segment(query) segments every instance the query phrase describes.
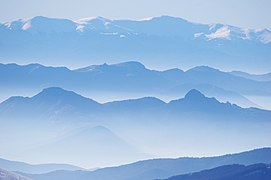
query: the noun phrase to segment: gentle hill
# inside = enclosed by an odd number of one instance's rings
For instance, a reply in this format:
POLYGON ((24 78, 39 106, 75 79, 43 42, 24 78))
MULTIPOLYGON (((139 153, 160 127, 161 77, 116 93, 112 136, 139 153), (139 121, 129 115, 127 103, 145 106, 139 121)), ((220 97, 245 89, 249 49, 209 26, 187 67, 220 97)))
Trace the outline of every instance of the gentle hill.
POLYGON ((76 178, 82 180, 88 179, 103 180, 115 179, 116 180, 135 180, 139 179, 144 180, 165 178, 180 174, 190 173, 213 168, 220 166, 232 164, 237 164, 250 165, 258 163, 265 163, 270 164, 271 160, 271 148, 264 148, 235 154, 231 154, 222 156, 215 157, 197 158, 189 158, 167 159, 158 159, 142 161, 130 164, 117 167, 108 168, 100 169, 95 171, 82 174, 75 172, 74 173, 66 171, 59 172, 54 172, 46 174, 36 175, 28 175, 37 180, 52 180, 66 178, 66 180, 72 179, 76 178))
POLYGON ((27 173, 36 173, 34 174, 47 173, 52 171, 61 170, 68 170, 73 171, 78 170, 82 170, 84 169, 76 166, 65 164, 30 164, 22 162, 16 161, 12 161, 4 159, 0 159, 0 167, 6 170, 11 171, 15 171, 27 173))

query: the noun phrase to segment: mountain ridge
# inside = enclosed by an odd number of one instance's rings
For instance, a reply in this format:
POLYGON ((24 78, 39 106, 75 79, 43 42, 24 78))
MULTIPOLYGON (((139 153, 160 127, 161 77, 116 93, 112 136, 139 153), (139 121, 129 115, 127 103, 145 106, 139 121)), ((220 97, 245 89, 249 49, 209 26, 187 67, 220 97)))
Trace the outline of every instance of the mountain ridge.
POLYGON ((208 178, 218 180, 223 180, 227 179, 236 180, 256 180, 260 179, 263 180, 267 180, 271 178, 271 175, 270 164, 255 164, 247 166, 234 164, 235 165, 228 165, 217 167, 213 169, 210 169, 194 173, 187 174, 175 176, 172 177, 167 179, 168 180, 203 180, 208 178))
POLYGON ((65 19, 50 18, 38 16, 31 19, 8 22, 0 25, 1 42, 2 46, 0 48, 3 52, 0 57, 5 62, 30 62, 26 59, 44 64, 45 62, 56 65, 63 64, 69 67, 76 58, 80 65, 90 64, 90 62, 98 64, 106 60, 110 63, 115 63, 121 59, 139 59, 147 65, 162 68, 176 66, 180 64, 185 64, 188 68, 201 65, 207 65, 226 70, 237 68, 244 71, 251 71, 256 69, 260 72, 271 71, 269 64, 271 37, 271 31, 266 29, 260 30, 241 28, 224 24, 207 24, 193 23, 180 18, 165 16, 158 17, 143 21, 127 20, 111 20, 100 17, 83 19, 76 21, 65 19), (40 40, 38 46, 36 40, 40 40), (261 66, 265 64, 268 66, 261 66))
POLYGON ((0 164, 1 168, 2 168, 9 171, 14 171, 28 173, 38 173, 36 174, 42 173, 46 173, 57 170, 83 170, 83 168, 77 166, 65 164, 50 163, 48 164, 31 164, 18 161, 13 161, 0 158, 0 164))
MULTIPOLYGON (((36 16, 31 18, 21 19, 3 23, 2 25, 7 27, 9 29, 23 30, 27 30, 31 29, 33 24, 38 26, 40 23, 48 21, 52 23, 51 27, 58 22, 63 21, 62 26, 66 27, 60 29, 70 29, 65 32, 76 31, 83 32, 83 29, 90 28, 89 30, 95 29, 95 25, 96 24, 92 25, 93 22, 98 22, 104 26, 104 31, 110 25, 116 28, 116 27, 129 32, 134 32, 127 27, 125 27, 125 22, 129 21, 136 23, 153 22, 180 23, 181 25, 186 24, 192 24, 200 26, 206 26, 205 30, 217 30, 213 32, 214 38, 225 38, 222 36, 220 37, 219 35, 215 36, 215 34, 222 30, 224 28, 230 28, 234 31, 238 31, 236 27, 225 24, 212 24, 194 23, 179 17, 175 17, 165 15, 161 16, 143 19, 139 20, 112 20, 104 18, 99 16, 95 17, 82 18, 74 21, 68 19, 62 18, 53 18, 42 16, 36 16), (74 23, 74 25, 67 25, 74 23), (120 25, 124 24, 123 27, 120 25)), ((257 29, 253 30, 249 29, 243 29, 244 33, 257 33, 262 32, 271 34, 271 31, 268 29, 257 29)), ((271 39, 265 39, 263 35, 261 41, 267 44, 271 42, 271 39)), ((50 29, 44 32, 58 32, 57 29, 58 28, 50 30, 50 29)), ((248 37, 240 37, 246 40, 252 38, 246 34, 243 34, 248 37)), ((207 38, 212 36, 212 32, 211 34, 204 34, 207 38)), ((46 29, 45 26, 40 26, 44 29, 46 29)), ((96 26, 100 26, 97 23, 96 26)), ((196 39, 198 37, 195 35, 196 39)))
POLYGON ((65 67, 60 67, 44 66, 40 64, 19 65, 15 64, 0 64, 0 73, 3 78, 2 85, 4 89, 9 87, 13 89, 22 88, 34 89, 36 90, 55 86, 80 92, 83 91, 102 91, 107 92, 109 88, 110 91, 115 93, 125 91, 125 92, 143 94, 140 96, 159 96, 168 94, 181 96, 184 92, 194 88, 199 89, 209 95, 215 96, 220 100, 224 101, 226 99, 244 107, 255 106, 259 107, 245 97, 247 95, 266 95, 271 94, 268 87, 271 86, 271 81, 258 81, 252 78, 244 77, 206 66, 198 66, 186 71, 176 68, 160 71, 148 68, 142 63, 134 61, 124 62, 125 63, 94 65, 85 67, 78 69, 71 70, 65 67), (223 84, 220 83, 223 80, 223 84))
POLYGON ((265 121, 269 119, 268 115, 271 111, 255 108, 243 108, 234 104, 228 103, 221 103, 216 99, 207 97, 197 90, 193 89, 187 92, 184 98, 173 100, 167 103, 157 98, 151 97, 147 97, 136 99, 131 99, 119 101, 115 101, 104 103, 100 103, 94 100, 82 96, 71 91, 68 91, 61 88, 51 87, 53 88, 47 88, 32 97, 12 97, 8 99, 0 104, 0 115, 6 118, 16 116, 20 113, 22 117, 27 117, 34 114, 38 117, 49 117, 58 119, 72 117, 81 116, 86 118, 90 115, 96 115, 103 116, 104 113, 110 113, 117 114, 121 113, 125 114, 128 113, 129 115, 140 112, 146 115, 146 116, 157 111, 166 114, 170 115, 171 113, 176 114, 188 114, 189 116, 193 115, 192 111, 201 114, 215 116, 221 113, 227 113, 227 116, 234 117, 241 113, 243 117, 242 118, 246 117, 249 119, 261 114, 263 116, 261 120, 265 121))
MULTIPOLYGON (((129 164, 116 167, 103 168, 92 172, 87 172, 82 174, 74 173, 72 174, 83 180, 93 178, 99 180, 115 179, 118 180, 134 180, 139 179, 143 180, 154 179, 158 179, 165 178, 180 174, 196 172, 202 170, 213 168, 223 165, 234 164, 240 164, 249 165, 257 163, 270 163, 271 159, 270 158, 271 148, 264 148, 262 149, 257 149, 249 151, 238 153, 219 156, 214 157, 196 158, 187 158, 165 159, 157 159, 141 161, 129 164)), ((48 174, 38 175, 30 175, 28 176, 38 179, 46 179, 46 177, 50 177, 50 180, 54 180, 54 178, 60 178, 65 176, 65 172, 53 172, 48 174)))

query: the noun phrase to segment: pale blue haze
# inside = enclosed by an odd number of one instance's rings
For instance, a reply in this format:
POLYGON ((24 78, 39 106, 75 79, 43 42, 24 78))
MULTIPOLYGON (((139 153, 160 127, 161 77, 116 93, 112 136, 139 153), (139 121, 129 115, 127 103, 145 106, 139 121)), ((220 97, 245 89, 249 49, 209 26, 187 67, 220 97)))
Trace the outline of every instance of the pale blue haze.
POLYGON ((271 31, 270 0, 119 0, 0 0, 0 180, 20 179, 25 180, 73 180, 134 180, 165 179, 176 175, 182 179, 187 172, 190 179, 204 175, 208 180, 210 175, 219 180, 217 174, 228 179, 243 172, 237 180, 260 180, 270 179, 271 173, 271 52, 271 31))

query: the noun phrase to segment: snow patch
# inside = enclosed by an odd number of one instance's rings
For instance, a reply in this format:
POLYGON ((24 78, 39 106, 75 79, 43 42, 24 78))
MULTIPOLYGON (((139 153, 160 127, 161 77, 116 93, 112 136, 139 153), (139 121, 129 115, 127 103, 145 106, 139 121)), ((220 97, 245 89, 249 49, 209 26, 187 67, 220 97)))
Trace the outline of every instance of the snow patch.
POLYGON ((83 32, 84 32, 85 26, 81 25, 79 25, 76 27, 76 31, 83 32))
POLYGON ((146 18, 145 18, 137 20, 138 21, 149 21, 155 18, 156 17, 148 17, 146 18))
POLYGON ((209 24, 209 31, 210 31, 216 28, 216 24, 209 24))
POLYGON ((243 36, 241 38, 244 40, 251 40, 251 34, 250 36, 251 31, 248 29, 242 29, 243 33, 243 36))
POLYGON ((260 41, 265 44, 267 44, 271 43, 271 32, 263 32, 259 37, 260 41))
POLYGON ((23 30, 27 30, 31 28, 31 21, 26 22, 23 26, 22 29, 23 30))
POLYGON ((207 35, 204 35, 209 39, 207 40, 218 39, 230 39, 230 33, 231 31, 228 26, 224 26, 220 28, 215 32, 207 35))
POLYGON ((99 20, 105 22, 105 23, 111 21, 105 18, 101 17, 97 16, 99 17, 92 17, 82 18, 75 21, 73 21, 79 24, 87 24, 91 21, 95 20, 99 20))
POLYGON ((205 33, 200 32, 202 33, 196 33, 194 34, 194 38, 197 38, 204 34, 205 33))

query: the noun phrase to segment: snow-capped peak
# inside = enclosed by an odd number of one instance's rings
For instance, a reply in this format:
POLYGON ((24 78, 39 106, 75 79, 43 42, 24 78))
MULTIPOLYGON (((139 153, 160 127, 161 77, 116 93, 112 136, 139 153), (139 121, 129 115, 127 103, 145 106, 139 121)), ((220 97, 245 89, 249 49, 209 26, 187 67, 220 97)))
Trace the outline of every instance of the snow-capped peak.
POLYGON ((91 17, 79 19, 75 21, 64 19, 43 17, 43 15, 31 18, 18 20, 2 24, 2 27, 12 31, 27 31, 33 33, 58 33, 77 32, 81 33, 90 32, 94 32, 101 35, 108 36, 114 36, 122 38, 129 38, 129 35, 148 34, 148 35, 171 36, 209 41, 217 39, 230 41, 235 40, 247 40, 259 42, 265 44, 271 44, 271 32, 266 29, 255 30, 236 27, 224 24, 199 24, 190 22, 181 18, 168 16, 152 17, 135 21, 131 20, 128 21, 124 20, 112 20, 101 17, 91 17), (144 20, 144 23, 139 22, 144 20))
POLYGON ((44 32, 48 33, 63 32, 70 32, 74 31, 76 26, 74 22, 70 20, 66 19, 51 18, 40 16, 35 16, 37 17, 23 19, 15 20, 17 21, 8 22, 4 24, 8 29, 13 30, 20 30, 32 32, 44 32))

